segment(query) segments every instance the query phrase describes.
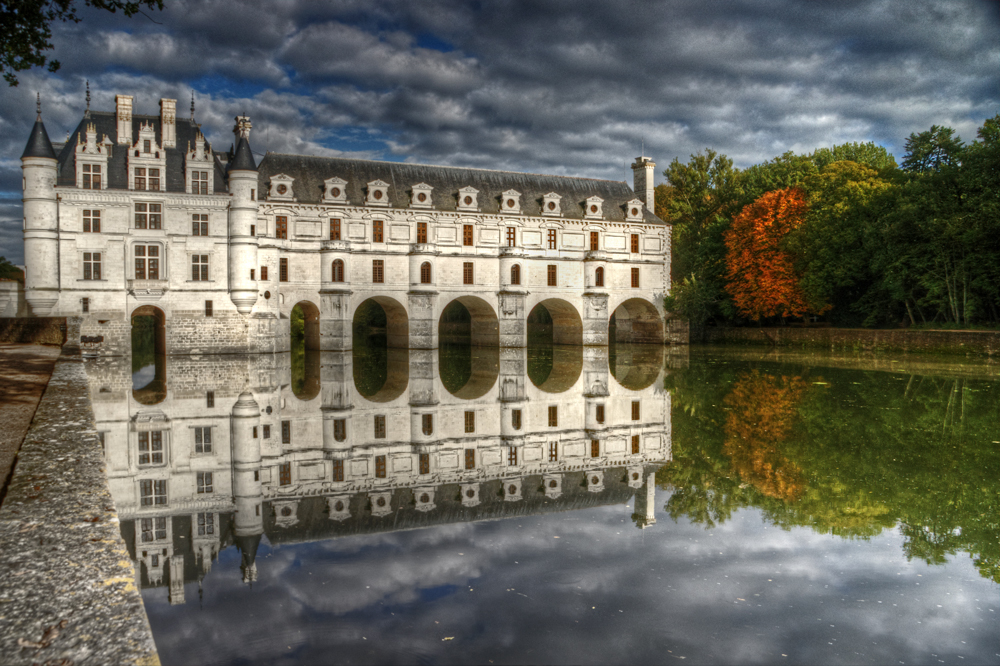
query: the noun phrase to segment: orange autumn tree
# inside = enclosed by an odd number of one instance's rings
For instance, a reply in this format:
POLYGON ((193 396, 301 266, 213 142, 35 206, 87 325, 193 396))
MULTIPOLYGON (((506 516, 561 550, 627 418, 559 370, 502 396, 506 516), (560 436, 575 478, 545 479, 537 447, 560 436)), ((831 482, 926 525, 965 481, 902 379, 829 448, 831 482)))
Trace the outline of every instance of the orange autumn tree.
POLYGON ((777 377, 754 370, 740 375, 724 402, 728 410, 723 451, 731 460, 742 481, 752 485, 765 495, 787 501, 797 501, 805 490, 802 469, 786 458, 782 451, 782 446, 789 436, 798 413, 797 408, 807 385, 800 377, 777 377))
POLYGON ((766 193, 742 210, 725 234, 727 277, 726 289, 741 315, 759 322, 763 318, 778 316, 804 316, 811 310, 799 285, 799 277, 794 270, 792 256, 782 248, 782 240, 803 222, 808 209, 805 193, 796 186, 766 193))

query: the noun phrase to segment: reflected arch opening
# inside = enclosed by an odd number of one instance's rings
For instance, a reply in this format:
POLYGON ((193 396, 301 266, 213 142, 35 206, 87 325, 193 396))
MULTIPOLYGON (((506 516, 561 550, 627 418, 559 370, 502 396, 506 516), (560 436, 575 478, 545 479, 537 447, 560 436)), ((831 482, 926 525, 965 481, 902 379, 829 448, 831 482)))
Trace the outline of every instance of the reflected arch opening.
POLYGON ((355 387, 359 394, 371 402, 389 402, 401 396, 408 386, 409 356, 407 347, 408 335, 408 319, 405 308, 391 297, 377 296, 365 300, 355 310, 352 323, 352 362, 355 387))
POLYGON ((319 394, 321 386, 319 368, 320 332, 320 311, 316 305, 308 301, 300 301, 293 306, 289 319, 290 344, 291 390, 297 399, 305 401, 311 400, 319 394))
POLYGON ((471 296, 464 296, 451 301, 443 310, 438 322, 439 338, 439 371, 442 384, 449 393, 461 399, 474 399, 483 396, 496 384, 499 373, 499 320, 493 308, 484 300, 471 296))
POLYGON ((166 398, 166 349, 165 316, 163 311, 153 305, 145 305, 134 310, 131 317, 132 395, 137 402, 144 405, 156 405, 166 398))

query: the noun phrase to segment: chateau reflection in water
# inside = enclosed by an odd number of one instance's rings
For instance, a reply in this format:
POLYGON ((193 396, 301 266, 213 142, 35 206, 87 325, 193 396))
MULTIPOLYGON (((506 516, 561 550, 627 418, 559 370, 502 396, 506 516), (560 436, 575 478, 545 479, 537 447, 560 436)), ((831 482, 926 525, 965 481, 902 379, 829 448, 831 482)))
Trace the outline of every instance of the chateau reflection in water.
POLYGON ((109 481, 140 587, 168 586, 170 603, 184 603, 184 583, 203 579, 221 550, 234 545, 241 553, 243 582, 257 580, 256 553, 262 535, 278 544, 625 503, 636 497, 632 519, 639 529, 654 524, 655 470, 671 459, 670 394, 663 389, 664 348, 658 346, 589 347, 502 349, 453 346, 435 350, 380 349, 245 356, 170 357, 158 360, 149 385, 135 392, 129 359, 88 359, 87 366, 97 427, 104 443, 109 481))

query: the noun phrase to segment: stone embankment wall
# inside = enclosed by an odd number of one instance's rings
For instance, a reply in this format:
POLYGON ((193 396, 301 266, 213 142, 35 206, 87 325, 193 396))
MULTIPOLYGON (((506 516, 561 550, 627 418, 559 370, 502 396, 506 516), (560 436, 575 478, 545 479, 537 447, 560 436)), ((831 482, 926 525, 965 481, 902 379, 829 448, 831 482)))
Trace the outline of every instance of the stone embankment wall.
POLYGON ((67 339, 66 327, 67 317, 39 317, 21 318, 0 318, 0 342, 28 344, 41 344, 62 345, 67 339))
POLYGON ((842 351, 908 352, 989 356, 1000 355, 1000 331, 963 331, 894 329, 890 330, 786 327, 778 328, 751 328, 707 327, 702 330, 701 342, 723 344, 763 345, 780 347, 842 351))

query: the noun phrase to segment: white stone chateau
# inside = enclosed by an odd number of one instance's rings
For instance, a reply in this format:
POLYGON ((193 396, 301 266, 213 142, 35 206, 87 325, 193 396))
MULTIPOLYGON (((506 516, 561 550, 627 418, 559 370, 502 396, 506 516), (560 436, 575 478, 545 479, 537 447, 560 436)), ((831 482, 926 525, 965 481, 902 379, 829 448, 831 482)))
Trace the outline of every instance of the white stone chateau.
POLYGON ((159 117, 133 114, 133 97, 117 94, 115 112, 88 111, 65 144, 51 144, 39 114, 22 157, 24 201, 25 299, 33 315, 79 317, 83 351, 104 355, 127 354, 132 316, 155 315, 164 327, 163 344, 168 354, 284 351, 289 348, 288 317, 298 303, 305 310, 307 346, 324 350, 350 350, 352 325, 359 306, 372 298, 386 312, 389 346, 436 349, 442 312, 456 301, 469 311, 473 343, 506 347, 525 346, 528 316, 541 305, 551 320, 556 344, 607 345, 610 322, 617 341, 659 342, 684 336, 662 307, 669 290, 671 227, 652 214, 654 162, 641 156, 633 164, 635 191, 623 182, 387 162, 267 153, 258 165, 250 148, 251 123, 247 116, 237 116, 230 152, 213 150, 192 119, 177 119, 175 100, 161 99, 159 117))

